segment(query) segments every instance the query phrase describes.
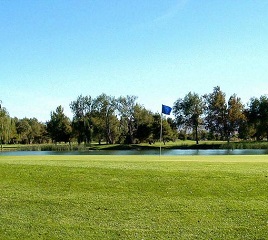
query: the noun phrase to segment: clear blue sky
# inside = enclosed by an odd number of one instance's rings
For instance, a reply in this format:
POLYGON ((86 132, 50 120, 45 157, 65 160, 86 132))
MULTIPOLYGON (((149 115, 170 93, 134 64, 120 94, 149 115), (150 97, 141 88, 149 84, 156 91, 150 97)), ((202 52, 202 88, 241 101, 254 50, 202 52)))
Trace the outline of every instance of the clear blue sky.
POLYGON ((50 120, 50 112, 55 110, 57 106, 62 105, 67 115, 72 117, 68 104, 81 94, 95 97, 103 93, 117 97, 129 95, 138 95, 138 102, 154 112, 161 111, 161 104, 171 105, 190 91, 195 92, 201 95, 212 92, 213 88, 219 85, 228 97, 235 92, 240 97, 245 105, 251 97, 258 97, 268 93, 268 1, 261 0, 134 0, 0 0, 0 98, 12 117, 35 117, 42 121, 50 120))

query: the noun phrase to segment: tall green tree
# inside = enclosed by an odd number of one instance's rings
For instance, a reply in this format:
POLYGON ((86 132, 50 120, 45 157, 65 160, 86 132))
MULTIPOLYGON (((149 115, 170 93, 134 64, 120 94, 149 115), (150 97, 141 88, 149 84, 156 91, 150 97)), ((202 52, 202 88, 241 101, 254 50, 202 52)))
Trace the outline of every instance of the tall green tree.
POLYGON ((5 143, 9 142, 11 137, 12 127, 11 119, 7 110, 2 104, 2 102, 0 99, 0 137, 1 151, 2 149, 2 144, 5 143))
POLYGON ((252 134, 246 134, 251 136, 249 137, 257 138, 255 139, 260 140, 262 137, 261 128, 260 109, 260 101, 258 98, 254 97, 253 96, 250 100, 250 102, 248 108, 247 108, 245 113, 247 118, 247 122, 245 125, 245 129, 249 130, 251 126, 253 130, 251 133, 252 134))
POLYGON ((31 132, 31 127, 29 123, 27 118, 22 118, 24 119, 19 119, 16 123, 16 127, 18 135, 18 139, 20 143, 24 143, 25 145, 25 143, 29 144, 30 143, 29 139, 29 135, 31 132))
POLYGON ((106 139, 105 140, 107 144, 111 144, 115 143, 115 142, 118 137, 119 133, 118 131, 119 127, 119 121, 116 116, 116 111, 117 107, 115 98, 107 95, 105 94, 101 94, 93 100, 92 109, 92 115, 93 131, 94 137, 98 138, 97 139, 100 144, 102 139, 106 139))
POLYGON ((58 106, 56 109, 56 111, 51 112, 51 118, 47 123, 47 130, 52 139, 55 143, 60 142, 70 142, 72 130, 71 126, 71 122, 69 118, 64 114, 64 110, 62 106, 58 106))
POLYGON ((227 112, 227 120, 226 137, 228 142, 229 142, 231 137, 235 134, 234 133, 239 131, 239 129, 242 125, 244 120, 245 120, 244 107, 242 103, 240 98, 235 95, 237 94, 233 94, 229 99, 228 103, 227 112))
POLYGON ((50 138, 48 135, 46 128, 46 124, 42 123, 37 120, 37 118, 27 118, 19 119, 15 117, 11 119, 11 137, 10 141, 13 143, 18 143, 16 142, 25 143, 40 143, 49 142, 50 138))
POLYGON ((82 142, 86 143, 90 143, 92 139, 92 100, 91 96, 85 96, 79 95, 81 96, 78 96, 77 100, 71 102, 70 105, 71 110, 73 113, 73 128, 79 144, 82 142))
POLYGON ((268 142, 268 97, 263 95, 263 96, 260 97, 259 117, 260 119, 260 130, 262 134, 267 140, 268 142))
POLYGON ((225 98, 225 93, 221 92, 220 87, 215 87, 212 93, 204 96, 205 101, 206 105, 205 111, 206 115, 205 120, 206 127, 209 131, 211 135, 215 137, 219 136, 219 139, 223 140, 227 140, 229 142, 231 137, 237 132, 238 133, 240 128, 241 128, 245 119, 244 107, 242 103, 240 98, 235 94, 230 97, 227 104, 225 98))
POLYGON ((10 118, 10 136, 8 141, 10 142, 8 143, 17 143, 18 133, 17 135, 16 125, 16 121, 15 119, 17 118, 10 118))
POLYGON ((143 142, 148 141, 146 142, 151 142, 152 138, 152 133, 153 117, 153 113, 141 105, 140 104, 136 104, 134 107, 134 117, 135 135, 135 139, 139 140, 137 141, 139 142, 143 142))
POLYGON ((179 127, 183 126, 181 127, 185 128, 185 130, 189 129, 193 131, 195 133, 195 137, 196 143, 197 145, 199 143, 198 134, 198 127, 202 120, 201 117, 203 113, 204 109, 204 104, 202 98, 197 93, 193 93, 189 92, 184 98, 180 98, 174 103, 173 110, 173 114, 175 115, 175 119, 178 126, 179 127))
POLYGON ((28 141, 32 143, 40 143, 45 142, 47 141, 47 137, 46 126, 44 123, 39 122, 37 118, 29 118, 31 119, 27 119, 29 124, 31 128, 29 133, 28 136, 28 141))
POLYGON ((205 125, 206 127, 209 131, 211 137, 217 139, 224 140, 226 135, 227 123, 227 106, 225 98, 225 93, 222 92, 219 86, 215 87, 214 86, 213 92, 209 94, 204 95, 205 105, 205 125))
POLYGON ((255 131, 254 136, 258 140, 265 138, 266 138, 268 142, 268 97, 266 96, 262 96, 258 99, 257 97, 251 98, 249 106, 247 110, 248 123, 253 127, 255 131))
POLYGON ((117 99, 117 109, 119 113, 120 119, 120 127, 121 133, 125 143, 130 144, 134 143, 134 134, 136 130, 135 125, 134 119, 135 119, 134 113, 136 104, 137 97, 128 95, 125 97, 122 96, 117 99))

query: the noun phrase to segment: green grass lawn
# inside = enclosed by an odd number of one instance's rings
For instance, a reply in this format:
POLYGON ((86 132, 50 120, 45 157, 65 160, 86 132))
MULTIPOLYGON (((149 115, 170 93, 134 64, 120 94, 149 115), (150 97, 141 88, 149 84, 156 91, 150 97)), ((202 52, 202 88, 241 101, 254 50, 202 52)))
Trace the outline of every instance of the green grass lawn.
POLYGON ((0 239, 188 239, 259 239, 268 239, 268 156, 177 156, 163 157, 155 156, 46 156, 0 157, 0 239))

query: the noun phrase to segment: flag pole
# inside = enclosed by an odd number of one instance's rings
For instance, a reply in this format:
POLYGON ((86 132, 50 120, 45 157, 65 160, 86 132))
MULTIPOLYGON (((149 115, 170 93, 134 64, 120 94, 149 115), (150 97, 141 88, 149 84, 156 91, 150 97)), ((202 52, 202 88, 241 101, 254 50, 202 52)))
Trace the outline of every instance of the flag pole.
POLYGON ((163 128, 162 123, 163 125, 162 120, 162 115, 163 115, 161 112, 160 119, 161 117, 161 121, 160 134, 160 155, 159 155, 161 158, 161 151, 162 137, 162 132, 163 128))
POLYGON ((171 107, 167 106, 162 104, 162 109, 160 117, 161 118, 161 122, 160 137, 160 155, 159 155, 160 157, 162 153, 161 152, 161 147, 163 136, 163 114, 170 115, 170 113, 172 109, 171 107))

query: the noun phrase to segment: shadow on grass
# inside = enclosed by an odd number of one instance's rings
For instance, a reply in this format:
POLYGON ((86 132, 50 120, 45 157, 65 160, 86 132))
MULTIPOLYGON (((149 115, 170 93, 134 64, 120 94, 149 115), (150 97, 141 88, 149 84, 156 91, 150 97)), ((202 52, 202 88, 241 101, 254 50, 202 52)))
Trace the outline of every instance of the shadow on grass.
MULTIPOLYGON (((161 146, 159 144, 146 145, 136 144, 119 144, 117 145, 97 145, 89 147, 90 150, 149 150, 158 149, 161 146)), ((219 149, 221 148, 221 144, 201 144, 195 145, 191 144, 187 145, 186 144, 182 145, 166 145, 162 144, 161 147, 161 148, 166 149, 219 149)))
MULTIPOLYGON (((57 145, 53 144, 48 144, 18 145, 10 147, 10 145, 3 145, 3 151, 77 151, 100 150, 152 150, 160 148, 160 142, 153 144, 145 144, 147 143, 139 144, 100 144, 100 145, 96 143, 88 145, 79 144, 81 145, 74 144, 68 145, 70 144, 61 144, 57 145)), ((244 141, 238 142, 216 142, 218 141, 212 142, 204 142, 197 144, 193 142, 187 142, 179 141, 181 142, 162 144, 161 147, 164 149, 185 149, 183 150, 192 149, 194 150, 221 149, 268 149, 268 142, 242 142, 244 141)))

